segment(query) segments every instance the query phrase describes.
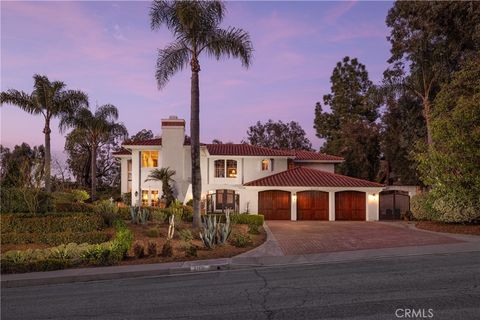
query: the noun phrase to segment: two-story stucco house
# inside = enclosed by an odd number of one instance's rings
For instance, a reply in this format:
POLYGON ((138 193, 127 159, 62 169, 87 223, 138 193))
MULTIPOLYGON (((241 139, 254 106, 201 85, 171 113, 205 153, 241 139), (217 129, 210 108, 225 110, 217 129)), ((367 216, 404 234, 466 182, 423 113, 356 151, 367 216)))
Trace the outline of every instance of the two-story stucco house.
MULTIPOLYGON (((303 220, 378 220, 378 195, 384 186, 376 183, 333 173, 335 165, 344 161, 340 157, 300 150, 278 150, 243 144, 201 144, 201 167, 203 208, 208 212, 221 211, 226 208, 231 208, 238 212, 261 213, 268 219, 303 220)), ((185 121, 174 117, 161 120, 161 138, 125 143, 122 150, 114 154, 121 162, 121 193, 132 193, 132 203, 146 205, 157 205, 162 193, 161 181, 145 181, 150 172, 157 168, 168 167, 176 171, 174 187, 176 198, 185 202, 191 199, 191 165, 190 146, 185 137, 185 121)))

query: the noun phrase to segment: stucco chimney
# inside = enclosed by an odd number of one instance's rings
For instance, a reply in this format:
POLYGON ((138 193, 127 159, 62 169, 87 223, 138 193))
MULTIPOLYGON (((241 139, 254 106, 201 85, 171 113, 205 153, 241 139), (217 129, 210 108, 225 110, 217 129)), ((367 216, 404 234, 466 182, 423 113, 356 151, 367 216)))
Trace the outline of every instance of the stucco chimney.
POLYGON ((185 120, 180 119, 176 116, 171 116, 167 119, 161 119, 162 139, 162 147, 171 147, 176 146, 178 147, 183 146, 185 137, 185 120))

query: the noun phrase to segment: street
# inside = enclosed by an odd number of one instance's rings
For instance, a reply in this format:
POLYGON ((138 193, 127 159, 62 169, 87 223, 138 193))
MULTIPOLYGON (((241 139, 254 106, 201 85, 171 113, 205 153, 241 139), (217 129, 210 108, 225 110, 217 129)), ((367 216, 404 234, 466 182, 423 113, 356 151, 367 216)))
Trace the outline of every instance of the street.
POLYGON ((480 252, 437 255, 428 255, 353 262, 222 271, 192 274, 44 286, 2 289, 1 306, 1 319, 210 319, 330 319, 334 318, 369 319, 407 319, 413 309, 425 318, 440 319, 478 319, 480 314, 480 252))

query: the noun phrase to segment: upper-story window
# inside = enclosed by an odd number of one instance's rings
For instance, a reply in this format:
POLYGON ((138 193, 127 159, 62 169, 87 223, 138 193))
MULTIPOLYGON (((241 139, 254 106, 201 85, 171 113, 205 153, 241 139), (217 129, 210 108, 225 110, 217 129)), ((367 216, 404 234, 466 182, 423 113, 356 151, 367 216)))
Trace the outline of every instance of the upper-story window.
POLYGON ((158 151, 141 151, 142 164, 142 168, 145 168, 158 167, 158 151))
POLYGON ((274 169, 273 167, 274 163, 274 159, 263 159, 261 162, 261 170, 264 171, 273 171, 274 169))
POLYGON ((214 163, 214 177, 217 178, 236 178, 238 173, 237 166, 237 161, 235 160, 226 160, 222 159, 220 160, 215 160, 214 163))

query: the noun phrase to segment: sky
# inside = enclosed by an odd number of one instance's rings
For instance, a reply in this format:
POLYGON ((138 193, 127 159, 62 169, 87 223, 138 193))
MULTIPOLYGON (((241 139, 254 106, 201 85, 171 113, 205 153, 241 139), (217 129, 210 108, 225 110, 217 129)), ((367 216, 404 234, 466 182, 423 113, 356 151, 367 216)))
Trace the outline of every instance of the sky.
MULTIPOLYGON (((206 56, 201 57, 200 98, 201 142, 210 143, 214 138, 238 143, 246 137, 248 126, 269 120, 298 121, 317 150, 323 142, 316 137, 313 125, 315 104, 330 92, 330 77, 335 64, 345 56, 356 57, 366 66, 372 81, 377 84, 381 79, 389 57, 388 29, 385 24, 385 18, 392 3, 355 1, 337 2, 252 2, 226 2, 227 13, 222 25, 242 28, 250 33, 254 49, 254 58, 250 69, 243 68, 239 60, 216 60, 206 56)), ((149 11, 151 2, 129 1, 34 2, 1 1, 1 91, 13 88, 30 93, 33 89, 33 74, 47 75, 50 80, 60 80, 66 83, 68 89, 77 89, 88 93, 91 108, 109 103, 119 108, 119 121, 124 123, 131 135, 144 128, 160 134, 160 119, 173 115, 187 120, 187 134, 190 105, 190 73, 187 68, 174 76, 163 90, 158 90, 155 78, 156 52, 173 40, 172 35, 166 30, 154 31, 150 30, 149 11)), ((42 116, 29 115, 16 106, 5 105, 0 108, 1 123, 0 138, 2 144, 9 147, 26 142, 32 146, 44 143, 42 116)), ((52 153, 61 159, 65 140, 58 130, 58 121, 52 121, 52 153)))

